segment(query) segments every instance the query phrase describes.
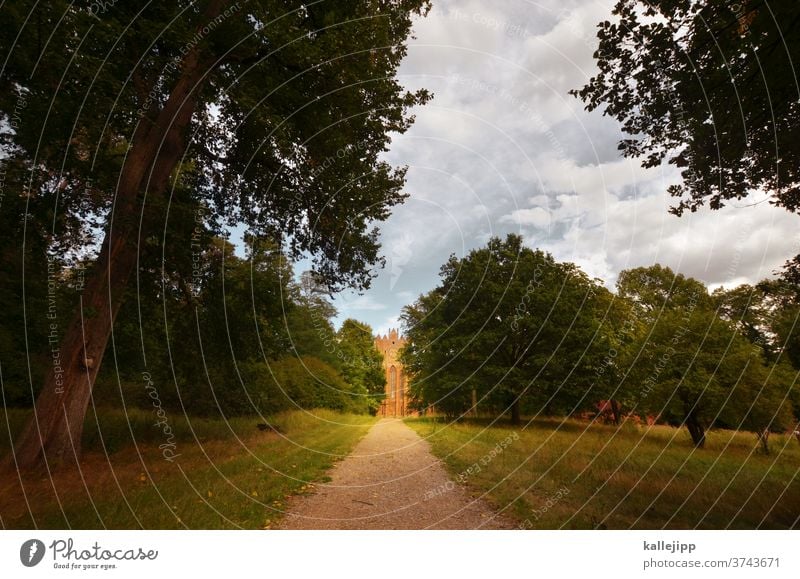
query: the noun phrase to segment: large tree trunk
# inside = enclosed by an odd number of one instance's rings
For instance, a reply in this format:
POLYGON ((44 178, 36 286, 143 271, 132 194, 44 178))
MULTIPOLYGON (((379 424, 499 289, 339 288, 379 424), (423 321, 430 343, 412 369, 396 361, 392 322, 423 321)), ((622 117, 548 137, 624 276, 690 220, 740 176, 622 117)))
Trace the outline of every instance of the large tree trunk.
POLYGON ((705 429, 699 421, 694 413, 695 412, 690 412, 686 420, 686 425, 688 429, 695 447, 703 449, 705 441, 705 429))
POLYGON ((127 283, 137 263, 138 253, 137 233, 143 209, 142 195, 159 196, 166 190, 171 175, 185 149, 188 129, 195 104, 195 91, 205 72, 207 63, 201 63, 197 49, 186 54, 180 77, 153 125, 146 119, 141 120, 132 140, 132 144, 122 170, 106 235, 93 273, 87 281, 79 311, 68 327, 59 345, 61 375, 50 369, 36 403, 33 416, 16 442, 14 454, 17 468, 32 467, 43 463, 50 467, 68 463, 77 463, 80 457, 80 443, 85 415, 93 387, 127 283))

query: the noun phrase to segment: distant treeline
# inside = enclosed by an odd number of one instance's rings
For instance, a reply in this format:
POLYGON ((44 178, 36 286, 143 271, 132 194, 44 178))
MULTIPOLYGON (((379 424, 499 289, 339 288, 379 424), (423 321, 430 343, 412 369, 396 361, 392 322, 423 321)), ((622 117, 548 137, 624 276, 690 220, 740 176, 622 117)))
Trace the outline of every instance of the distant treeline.
POLYGON ((766 451, 770 432, 792 429, 798 419, 800 392, 796 382, 800 365, 800 342, 797 328, 800 288, 784 281, 772 280, 710 293, 703 283, 658 265, 621 271, 613 293, 572 263, 558 263, 550 254, 526 247, 521 236, 510 235, 504 240, 497 238, 459 260, 454 256, 441 268, 441 284, 404 309, 403 316, 408 344, 401 355, 412 377, 410 387, 421 409, 431 405, 453 419, 476 411, 497 415, 509 413, 514 423, 522 423, 522 416, 569 415, 608 407, 617 423, 629 415, 648 415, 668 424, 687 426, 695 444, 702 447, 707 428, 720 427, 756 431, 766 451))

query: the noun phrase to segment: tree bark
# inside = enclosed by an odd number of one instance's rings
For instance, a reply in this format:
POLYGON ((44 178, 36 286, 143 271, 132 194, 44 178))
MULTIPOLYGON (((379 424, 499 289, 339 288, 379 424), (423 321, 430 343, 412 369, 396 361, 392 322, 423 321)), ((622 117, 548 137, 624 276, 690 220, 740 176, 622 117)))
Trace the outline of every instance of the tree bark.
POLYGON ((765 455, 769 455, 770 451, 769 450, 769 439, 770 431, 768 427, 759 430, 757 434, 762 450, 765 455))
POLYGON ((185 149, 189 126, 195 105, 197 85, 205 77, 207 63, 202 63, 196 47, 186 55, 181 74, 163 108, 152 126, 146 118, 141 120, 134 134, 128 156, 122 170, 106 235, 93 273, 87 280, 79 311, 67 328, 58 348, 62 373, 56 373, 54 367, 48 372, 34 409, 34 415, 17 440, 14 452, 17 468, 30 468, 44 463, 48 468, 77 463, 80 457, 83 424, 93 388, 125 289, 138 260, 138 217, 143 217, 144 200, 140 195, 160 196, 166 189, 171 175, 185 149))
POLYGON ((692 411, 687 417, 686 424, 694 444, 696 448, 703 448, 705 441, 705 429, 692 411))
POLYGON ((521 423, 520 406, 520 399, 518 398, 512 402, 511 407, 511 423, 514 425, 518 425, 521 423))
POLYGON ((620 406, 618 401, 614 399, 610 399, 610 405, 613 417, 614 423, 615 425, 619 426, 621 422, 621 411, 620 406))

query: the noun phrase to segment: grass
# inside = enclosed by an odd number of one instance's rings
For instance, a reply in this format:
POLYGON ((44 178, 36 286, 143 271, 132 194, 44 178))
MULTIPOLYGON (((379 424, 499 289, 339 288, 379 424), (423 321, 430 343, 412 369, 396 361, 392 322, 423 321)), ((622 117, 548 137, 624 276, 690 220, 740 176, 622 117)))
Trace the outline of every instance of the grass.
MULTIPOLYGON (((104 411, 87 418, 81 469, 55 473, 52 479, 44 470, 37 473, 6 473, 0 476, 0 522, 3 528, 94 529, 191 529, 272 528, 281 517, 289 496, 311 492, 334 462, 346 456, 374 422, 372 417, 340 414, 330 411, 288 412, 269 419, 279 432, 257 430, 256 424, 264 420, 256 417, 227 420, 194 419, 177 415, 169 418, 174 434, 176 460, 165 460, 159 445, 165 443, 162 431, 154 426, 153 413, 135 410, 127 412, 104 411)), ((0 453, 9 449, 8 428, 17 433, 27 416, 24 412, 9 410, 0 440, 0 453)))
POLYGON ((406 420, 409 425, 431 443, 434 454, 442 459, 455 479, 459 474, 477 494, 482 494, 499 509, 519 520, 520 528, 619 529, 691 528, 718 529, 792 528, 800 526, 800 445, 792 436, 772 435, 770 456, 758 452, 755 434, 729 431, 710 431, 705 448, 695 451, 685 430, 664 426, 640 427, 630 424, 615 427, 572 420, 542 419, 518 430, 505 423, 491 426, 488 421, 473 420, 449 425, 426 418, 406 420), (500 451, 496 445, 504 441, 509 444, 500 451))

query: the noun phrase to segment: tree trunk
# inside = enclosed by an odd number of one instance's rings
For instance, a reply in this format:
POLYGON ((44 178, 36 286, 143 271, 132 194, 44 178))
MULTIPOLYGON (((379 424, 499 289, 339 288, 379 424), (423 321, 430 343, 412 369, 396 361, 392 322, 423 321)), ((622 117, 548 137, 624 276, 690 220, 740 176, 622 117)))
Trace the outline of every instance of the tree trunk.
POLYGON ((171 175, 185 149, 188 130, 195 104, 195 90, 207 71, 196 49, 186 55, 181 75, 153 125, 145 118, 140 121, 120 177, 106 235, 94 271, 87 281, 79 311, 68 327, 58 348, 62 373, 48 372, 34 409, 34 415, 17 440, 14 453, 17 468, 29 468, 43 463, 48 467, 77 462, 80 457, 82 428, 91 394, 126 286, 138 260, 138 228, 144 205, 139 193, 158 197, 166 190, 171 175))
POLYGON ((611 399, 610 401, 610 405, 612 412, 614 424, 618 426, 621 422, 621 409, 619 404, 617 400, 611 399))
POLYGON ((686 421, 686 425, 696 448, 703 448, 705 441, 705 429, 692 411, 688 416, 686 421))
POLYGON ((757 435, 762 449, 762 450, 765 455, 769 455, 769 446, 768 446, 770 431, 768 427, 758 431, 757 435))
POLYGON ((518 398, 512 402, 511 407, 511 421, 512 425, 518 425, 521 423, 520 408, 520 399, 518 398))

